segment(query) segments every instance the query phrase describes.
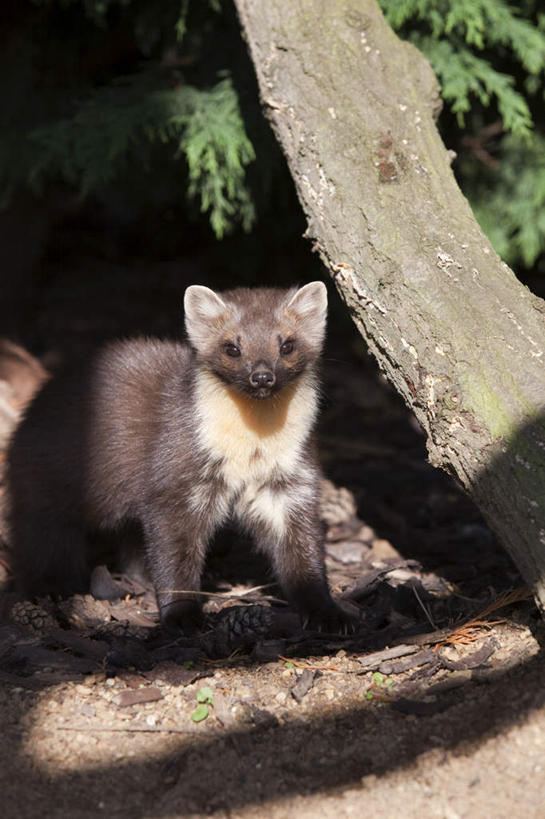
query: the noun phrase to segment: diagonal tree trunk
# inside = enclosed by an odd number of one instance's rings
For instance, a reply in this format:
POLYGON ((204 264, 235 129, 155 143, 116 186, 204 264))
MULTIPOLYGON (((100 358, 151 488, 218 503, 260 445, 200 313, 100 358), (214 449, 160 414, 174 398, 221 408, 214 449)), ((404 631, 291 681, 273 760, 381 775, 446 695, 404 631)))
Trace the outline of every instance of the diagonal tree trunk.
POLYGON ((545 303, 520 284, 480 230, 452 175, 448 155, 433 121, 440 107, 437 81, 423 56, 412 46, 399 40, 387 25, 375 0, 235 0, 257 75, 263 105, 286 156, 308 221, 307 236, 313 241, 361 333, 385 374, 411 407, 427 434, 430 461, 456 476, 476 502, 535 592, 543 612, 545 603, 545 303))

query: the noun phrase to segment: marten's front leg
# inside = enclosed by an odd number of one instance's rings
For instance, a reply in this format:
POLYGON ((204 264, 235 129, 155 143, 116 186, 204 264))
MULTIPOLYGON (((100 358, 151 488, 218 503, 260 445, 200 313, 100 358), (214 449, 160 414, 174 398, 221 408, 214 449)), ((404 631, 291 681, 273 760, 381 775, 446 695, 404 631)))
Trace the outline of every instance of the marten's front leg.
POLYGON ((298 493, 298 487, 290 487, 289 491, 280 493, 267 490, 267 497, 271 503, 269 511, 263 499, 251 505, 241 520, 253 536, 257 547, 269 556, 279 582, 287 599, 299 610, 304 626, 335 632, 354 630, 358 618, 351 612, 347 611, 335 602, 329 590, 325 568, 324 549, 324 531, 318 516, 317 502, 308 503, 310 492, 298 493))
POLYGON ((206 554, 207 534, 191 516, 176 513, 170 509, 158 507, 148 510, 144 522, 146 561, 155 589, 162 624, 168 628, 191 629, 202 621, 201 596, 190 592, 200 590, 203 567, 206 554))

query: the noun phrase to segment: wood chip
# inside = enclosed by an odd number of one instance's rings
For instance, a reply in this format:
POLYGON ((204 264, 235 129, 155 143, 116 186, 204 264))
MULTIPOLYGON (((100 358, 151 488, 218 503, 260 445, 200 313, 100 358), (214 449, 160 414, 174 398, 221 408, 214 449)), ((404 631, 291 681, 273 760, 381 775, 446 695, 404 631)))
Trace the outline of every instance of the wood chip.
POLYGON ((359 564, 361 562, 362 552, 364 547, 361 542, 352 540, 344 540, 336 543, 326 545, 326 552, 328 556, 342 564, 351 564, 355 563, 359 564))
POLYGON ((382 662, 379 666, 379 671, 387 675, 402 673, 413 668, 417 668, 427 664, 432 664, 435 666, 439 664, 439 660, 436 653, 431 648, 411 655, 398 660, 393 660, 382 662))
POLYGON ((157 687, 153 686, 139 689, 128 689, 123 691, 115 698, 114 702, 120 707, 125 707, 133 705, 157 701, 163 699, 163 695, 157 687))
POLYGON ((424 680, 434 675, 437 670, 441 667, 441 663, 439 657, 435 655, 434 661, 420 666, 412 673, 408 679, 409 682, 424 680))
POLYGON ((440 656, 441 662, 444 666, 450 670, 454 671, 470 669, 474 669, 483 664, 489 659, 494 652, 495 648, 490 640, 477 650, 466 656, 456 660, 451 660, 442 653, 440 656))
POLYGON ((296 685, 292 688, 290 693, 299 704, 305 695, 312 689, 317 671, 309 669, 305 669, 300 676, 296 685))
POLYGON ((373 653, 363 657, 357 658, 358 663, 362 666, 362 670, 378 670, 379 665, 383 662, 418 652, 418 646, 408 645, 399 645, 373 653))

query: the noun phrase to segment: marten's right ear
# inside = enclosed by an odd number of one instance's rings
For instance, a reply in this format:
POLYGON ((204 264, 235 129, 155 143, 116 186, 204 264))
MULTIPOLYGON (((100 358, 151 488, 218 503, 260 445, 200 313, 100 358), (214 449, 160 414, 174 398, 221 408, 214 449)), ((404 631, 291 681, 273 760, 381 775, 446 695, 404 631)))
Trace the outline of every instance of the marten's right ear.
POLYGON ((214 291, 207 287, 193 284, 186 289, 184 296, 185 323, 187 334, 192 345, 197 349, 201 349, 210 339, 211 332, 219 330, 229 311, 229 307, 214 291))

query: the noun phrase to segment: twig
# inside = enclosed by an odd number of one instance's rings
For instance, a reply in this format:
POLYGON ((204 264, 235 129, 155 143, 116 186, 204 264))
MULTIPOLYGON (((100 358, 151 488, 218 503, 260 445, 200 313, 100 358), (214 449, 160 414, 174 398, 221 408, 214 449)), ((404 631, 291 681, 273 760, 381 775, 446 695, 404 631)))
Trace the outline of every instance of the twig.
POLYGON ((474 618, 451 632, 445 637, 434 645, 434 650, 438 650, 443 646, 448 644, 457 645, 467 645, 477 640, 480 634, 483 629, 490 629, 494 626, 503 624, 507 622, 506 618, 502 618, 495 620, 482 620, 478 618, 474 618))
POLYGON ((285 657, 282 655, 278 655, 278 659, 282 661, 290 663, 297 668, 313 670, 321 670, 334 671, 339 673, 343 673, 343 670, 333 666, 320 665, 308 663, 285 657))
POLYGON ((273 587, 275 583, 270 583, 245 589, 238 594, 234 594, 231 592, 215 592, 198 590, 166 589, 162 589, 158 590, 158 593, 163 594, 170 593, 184 595, 191 595, 211 597, 222 598, 239 597, 243 597, 253 593, 264 589, 273 587))
POLYGON ((412 589, 416 597, 418 602, 424 613, 428 621, 434 630, 436 630, 437 626, 433 620, 429 611, 421 599, 415 586, 413 584, 412 589))
POLYGON ((529 599, 533 596, 532 590, 525 586, 520 586, 513 590, 504 593, 494 600, 483 610, 479 614, 475 616, 480 619, 497 610, 511 604, 529 599))
POLYGON ((489 620, 485 619, 492 613, 504 607, 517 602, 521 602, 532 597, 532 592, 528 587, 522 586, 501 595, 493 601, 479 613, 469 620, 452 630, 452 632, 441 640, 437 642, 436 649, 448 643, 468 644, 478 638, 481 629, 489 629, 493 626, 505 623, 507 619, 503 618, 495 620, 489 620))
POLYGON ((498 597, 484 609, 476 615, 458 626, 441 628, 433 633, 421 634, 403 638, 400 645, 433 645, 436 649, 448 643, 469 643, 478 638, 480 630, 507 622, 505 618, 494 620, 484 619, 493 612, 505 606, 531 598, 533 593, 526 587, 520 587, 498 597))
MULTIPOLYGON (((228 600, 235 600, 239 599, 244 600, 250 595, 257 593, 264 589, 272 587, 276 584, 270 583, 244 590, 239 593, 227 592, 216 592, 196 590, 166 589, 159 590, 157 594, 172 594, 192 596, 199 596, 207 598, 214 598, 228 600)), ((257 598, 260 601, 272 602, 284 605, 288 605, 285 600, 269 595, 262 595, 257 598)))
POLYGON ((195 733, 191 730, 178 728, 166 728, 159 726, 134 726, 120 727, 116 726, 107 728, 87 726, 64 726, 58 725, 53 727, 56 730, 75 732, 94 733, 98 732, 103 733, 114 733, 118 732, 137 733, 170 733, 191 734, 195 733))

